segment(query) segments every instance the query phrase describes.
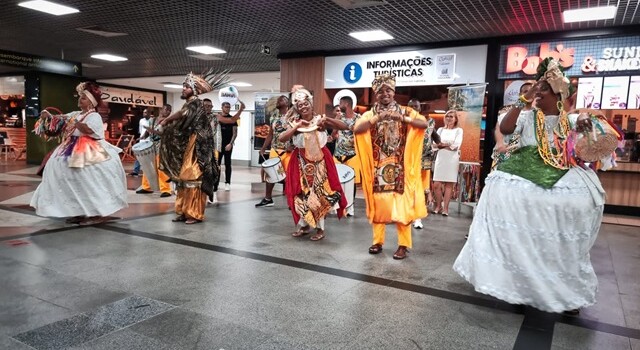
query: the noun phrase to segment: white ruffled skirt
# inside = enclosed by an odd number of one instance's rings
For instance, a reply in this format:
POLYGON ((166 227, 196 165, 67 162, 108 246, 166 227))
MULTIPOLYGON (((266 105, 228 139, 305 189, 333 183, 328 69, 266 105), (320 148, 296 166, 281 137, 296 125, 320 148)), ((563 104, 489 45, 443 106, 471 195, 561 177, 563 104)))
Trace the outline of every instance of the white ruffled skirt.
POLYGON ((110 159, 100 163, 78 168, 70 168, 66 158, 57 154, 61 146, 56 149, 45 166, 42 181, 34 193, 30 205, 36 209, 36 215, 50 217, 99 216, 108 216, 121 209, 128 207, 127 198, 126 176, 118 153, 120 149, 100 139, 100 143, 110 155, 110 159))
POLYGON ((547 312, 559 312, 592 305, 596 302, 597 278, 591 264, 589 252, 595 241, 601 224, 604 205, 604 192, 594 171, 572 168, 550 189, 546 190, 521 177, 498 171, 492 172, 488 177, 469 232, 469 237, 453 266, 454 270, 474 286, 476 291, 487 294, 512 304, 526 304, 547 312))

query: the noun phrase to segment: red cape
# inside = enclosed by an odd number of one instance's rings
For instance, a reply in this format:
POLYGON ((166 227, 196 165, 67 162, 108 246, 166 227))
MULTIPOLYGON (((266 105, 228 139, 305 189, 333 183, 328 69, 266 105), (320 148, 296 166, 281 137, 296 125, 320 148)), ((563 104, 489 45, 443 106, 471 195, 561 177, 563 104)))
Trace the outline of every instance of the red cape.
MULTIPOLYGON (((302 192, 300 182, 300 170, 299 149, 296 148, 291 155, 287 170, 287 175, 285 181, 285 192, 287 197, 287 201, 295 223, 299 221, 300 217, 295 210, 294 197, 302 192)), ((327 174, 329 183, 332 190, 340 193, 339 207, 337 211, 338 218, 342 218, 344 214, 344 210, 347 205, 347 200, 343 191, 337 172, 333 157, 330 152, 325 146, 322 148, 325 164, 327 168, 327 174)))

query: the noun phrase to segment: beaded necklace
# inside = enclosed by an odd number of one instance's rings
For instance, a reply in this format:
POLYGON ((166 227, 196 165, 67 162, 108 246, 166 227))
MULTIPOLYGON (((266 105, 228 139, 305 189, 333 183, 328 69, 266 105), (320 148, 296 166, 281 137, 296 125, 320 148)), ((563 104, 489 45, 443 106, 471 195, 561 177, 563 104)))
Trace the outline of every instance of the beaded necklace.
POLYGON ((537 144, 538 153, 546 164, 558 169, 563 170, 569 169, 570 161, 567 152, 567 138, 570 128, 568 117, 563 110, 560 114, 558 124, 554 127, 553 134, 553 147, 550 147, 550 143, 548 138, 548 134, 545 123, 545 114, 538 108, 535 113, 535 133, 537 144))

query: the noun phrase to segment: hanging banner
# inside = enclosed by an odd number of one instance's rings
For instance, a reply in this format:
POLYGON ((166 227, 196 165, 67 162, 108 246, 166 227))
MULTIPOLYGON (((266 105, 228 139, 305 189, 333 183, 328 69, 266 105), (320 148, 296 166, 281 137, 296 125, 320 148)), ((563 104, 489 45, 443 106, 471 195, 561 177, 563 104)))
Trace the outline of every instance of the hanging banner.
POLYGON ((467 86, 449 87, 448 100, 449 109, 453 109, 458 111, 458 126, 463 129, 463 142, 461 148, 460 160, 470 162, 480 162, 480 141, 482 114, 485 96, 485 84, 476 84, 467 86))
POLYGON ((82 76, 82 65, 78 62, 74 62, 55 59, 45 57, 10 51, 0 50, 0 65, 6 65, 31 70, 77 76, 82 76))
POLYGON ((386 53, 325 57, 324 89, 359 88, 370 88, 372 82, 377 75, 388 73, 395 75, 397 86, 421 86, 463 83, 477 83, 485 81, 485 70, 488 45, 471 46, 405 51, 386 53))
POLYGON ((269 131, 270 118, 276 107, 278 97, 282 95, 288 96, 288 93, 255 93, 254 131, 253 144, 255 150, 260 150, 264 143, 269 131))

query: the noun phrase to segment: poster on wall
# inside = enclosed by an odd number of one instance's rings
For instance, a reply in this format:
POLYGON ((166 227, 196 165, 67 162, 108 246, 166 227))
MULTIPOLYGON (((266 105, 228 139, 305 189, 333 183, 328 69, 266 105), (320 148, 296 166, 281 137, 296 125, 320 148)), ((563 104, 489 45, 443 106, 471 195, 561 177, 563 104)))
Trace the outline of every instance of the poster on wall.
POLYGON ((629 109, 640 109, 640 76, 631 76, 630 79, 628 98, 627 107, 629 109))
POLYGON ((618 77, 605 77, 603 85, 601 109, 627 109, 627 97, 629 85, 629 76, 620 76, 618 77))
POLYGON ((449 109, 453 109, 458 111, 458 126, 463 129, 463 142, 460 149, 460 161, 480 162, 480 158, 479 147, 480 143, 482 114, 485 96, 485 84, 477 84, 468 86, 449 87, 448 100, 449 109))
POLYGON ((450 81, 454 80, 455 76, 455 71, 456 53, 450 53, 448 54, 442 54, 436 55, 436 79, 442 81, 450 81))
POLYGON ((260 150, 264 144, 266 138, 269 132, 269 128, 270 118, 275 108, 278 97, 282 95, 288 96, 288 93, 255 93, 255 100, 254 125, 253 150, 260 150))
POLYGON ((602 77, 590 77, 586 78, 580 78, 578 82, 578 88, 576 102, 576 108, 585 108, 600 109, 601 103, 601 98, 603 79, 602 77))

